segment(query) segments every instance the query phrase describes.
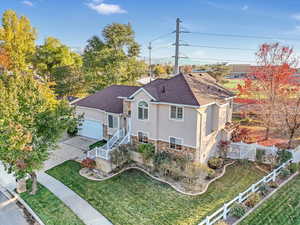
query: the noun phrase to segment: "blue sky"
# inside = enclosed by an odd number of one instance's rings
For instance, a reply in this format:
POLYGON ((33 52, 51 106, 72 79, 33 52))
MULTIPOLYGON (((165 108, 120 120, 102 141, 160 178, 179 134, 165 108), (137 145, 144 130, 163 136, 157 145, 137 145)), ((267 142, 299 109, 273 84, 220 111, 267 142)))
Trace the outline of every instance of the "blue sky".
MULTIPOLYGON (((182 65, 187 62, 198 63, 211 63, 221 61, 220 59, 233 60, 229 62, 245 63, 254 61, 254 53, 253 49, 257 49, 258 45, 264 42, 276 41, 276 37, 283 37, 282 43, 294 46, 295 50, 300 53, 300 1, 292 0, 281 1, 277 0, 251 0, 245 1, 227 0, 152 0, 26 0, 1 0, 0 13, 7 9, 15 9, 18 14, 28 16, 33 26, 38 29, 38 43, 42 43, 46 36, 53 36, 58 38, 67 45, 78 48, 84 48, 87 39, 94 35, 101 35, 101 31, 105 25, 113 22, 124 23, 131 23, 136 33, 137 41, 142 45, 142 56, 146 58, 148 54, 147 47, 148 42, 156 37, 174 30, 176 17, 182 18, 184 29, 192 32, 233 34, 263 36, 272 36, 275 40, 267 40, 262 38, 254 39, 226 37, 202 35, 198 33, 183 34, 181 38, 184 43, 205 46, 244 48, 251 50, 232 50, 191 47, 181 47, 181 54, 190 58, 181 60, 182 65), (286 39, 299 39, 298 41, 286 39)), ((164 61, 173 61, 174 47, 168 46, 174 42, 174 35, 169 35, 164 38, 153 42, 153 57, 157 63, 160 59, 164 61)))

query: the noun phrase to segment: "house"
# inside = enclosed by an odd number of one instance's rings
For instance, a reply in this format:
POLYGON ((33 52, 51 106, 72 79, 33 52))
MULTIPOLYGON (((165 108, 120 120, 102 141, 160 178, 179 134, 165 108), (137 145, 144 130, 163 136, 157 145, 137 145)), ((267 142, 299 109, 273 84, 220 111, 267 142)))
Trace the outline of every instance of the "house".
POLYGON ((75 102, 76 112, 80 114, 84 112, 84 121, 79 133, 80 135, 97 139, 105 139, 108 141, 105 146, 92 152, 93 156, 108 159, 109 155, 108 152, 112 149, 121 144, 130 143, 136 144, 143 143, 152 143, 155 147, 157 151, 166 151, 177 154, 189 154, 196 162, 205 162, 211 156, 215 154, 218 144, 221 139, 228 139, 228 135, 224 127, 226 123, 231 121, 234 94, 216 83, 215 79, 205 73, 193 73, 189 74, 179 74, 168 79, 157 79, 143 86, 135 86, 113 85, 85 98, 75 102))

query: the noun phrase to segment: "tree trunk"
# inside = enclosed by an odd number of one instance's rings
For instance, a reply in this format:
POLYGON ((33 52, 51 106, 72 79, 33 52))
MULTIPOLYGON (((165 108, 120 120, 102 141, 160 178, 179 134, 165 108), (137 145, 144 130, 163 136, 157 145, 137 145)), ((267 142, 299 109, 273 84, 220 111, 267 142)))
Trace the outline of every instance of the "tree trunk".
POLYGON ((266 127, 265 138, 265 140, 268 140, 269 138, 270 128, 268 127, 266 127))
POLYGON ((293 129, 290 134, 289 140, 288 143, 288 149, 292 148, 291 147, 292 142, 294 135, 295 131, 293 129))
POLYGON ((30 193, 31 195, 35 195, 38 189, 37 182, 37 174, 34 172, 33 171, 30 175, 32 180, 32 188, 30 193))

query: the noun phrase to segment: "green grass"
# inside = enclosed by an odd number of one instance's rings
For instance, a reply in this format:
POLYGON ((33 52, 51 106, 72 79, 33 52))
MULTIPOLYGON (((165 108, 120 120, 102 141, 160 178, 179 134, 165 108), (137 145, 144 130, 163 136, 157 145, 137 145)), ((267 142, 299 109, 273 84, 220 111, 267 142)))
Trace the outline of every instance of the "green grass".
POLYGON ((27 193, 22 193, 21 196, 23 200, 27 203, 46 225, 85 225, 66 205, 51 192, 46 188, 39 183, 39 188, 36 195, 30 195, 27 193))
POLYGON ((265 175, 250 164, 244 165, 238 164, 228 167, 225 176, 212 184, 204 195, 192 197, 180 194, 169 186, 153 180, 143 173, 137 170, 133 170, 127 171, 109 180, 100 182, 92 181, 86 179, 77 174, 81 167, 79 163, 72 161, 68 161, 48 171, 47 173, 59 180, 77 193, 116 225, 189 225, 196 224, 206 216, 216 210, 250 185, 265 175))
POLYGON ((226 79, 227 82, 223 84, 222 84, 225 88, 232 89, 236 89, 238 85, 239 84, 243 85, 244 84, 244 80, 242 79, 226 79))
POLYGON ((98 141, 90 145, 89 146, 90 151, 91 150, 97 147, 100 147, 106 144, 107 141, 103 140, 99 140, 101 141, 98 141))
POLYGON ((300 225, 300 177, 299 175, 292 180, 283 187, 264 203, 256 210, 252 213, 244 220, 239 224, 241 225, 300 225))

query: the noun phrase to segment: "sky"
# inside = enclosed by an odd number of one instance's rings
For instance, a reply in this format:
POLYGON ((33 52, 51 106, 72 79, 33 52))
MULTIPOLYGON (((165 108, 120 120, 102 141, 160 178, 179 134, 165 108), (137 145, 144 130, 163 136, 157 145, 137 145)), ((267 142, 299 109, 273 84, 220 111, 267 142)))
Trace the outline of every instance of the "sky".
POLYGON ((46 37, 51 36, 58 38, 65 44, 75 49, 83 49, 88 39, 94 35, 100 35, 103 27, 113 22, 131 24, 135 32, 136 38, 142 49, 141 57, 148 59, 148 42, 165 34, 163 37, 152 42, 153 49, 152 54, 153 62, 173 62, 175 36, 173 32, 175 28, 175 21, 178 16, 182 21, 181 26, 182 30, 190 32, 180 34, 181 44, 198 45, 196 46, 184 46, 180 48, 180 56, 187 57, 180 60, 181 64, 193 63, 198 64, 222 62, 226 61, 230 63, 255 63, 255 52, 261 43, 279 41, 284 44, 294 47, 296 52, 300 54, 300 0, 294 0, 239 0, 129 0, 0 0, 0 14, 9 9, 15 10, 19 15, 23 15, 29 18, 32 24, 38 30, 38 38, 37 43, 41 44, 46 37), (240 35, 244 37, 223 36, 219 34, 240 35), (255 36, 255 38, 247 38, 243 36, 255 36))

